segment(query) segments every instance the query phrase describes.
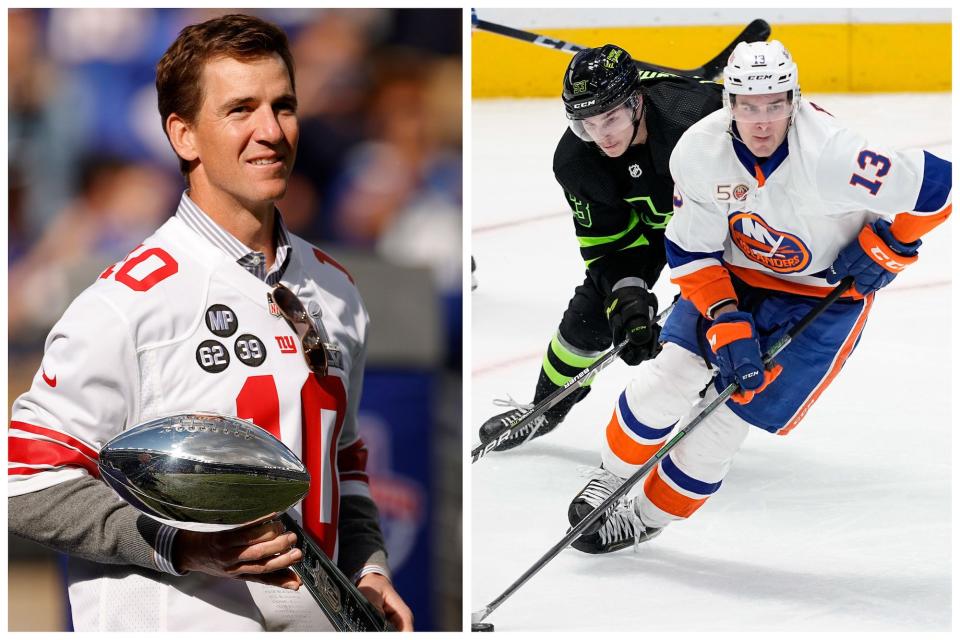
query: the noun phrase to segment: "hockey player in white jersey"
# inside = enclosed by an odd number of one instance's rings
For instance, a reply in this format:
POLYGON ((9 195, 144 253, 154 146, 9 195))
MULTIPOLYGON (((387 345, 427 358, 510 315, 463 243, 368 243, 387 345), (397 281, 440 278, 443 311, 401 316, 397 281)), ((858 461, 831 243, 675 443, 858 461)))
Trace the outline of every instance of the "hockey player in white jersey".
POLYGON ((666 248, 672 281, 680 287, 681 297, 662 330, 663 352, 643 365, 620 397, 603 435, 600 469, 568 507, 570 524, 578 523, 638 469, 666 442, 675 426, 718 372, 706 393, 714 395, 734 381, 741 389, 657 464, 646 479, 641 494, 612 508, 572 544, 586 553, 605 553, 651 539, 671 522, 688 518, 717 492, 751 426, 784 436, 796 427, 855 350, 877 290, 890 283, 900 271, 919 259, 920 237, 945 220, 951 211, 951 163, 922 150, 896 151, 873 143, 842 127, 827 111, 801 98, 796 64, 779 41, 738 44, 724 71, 724 108, 702 119, 683 135, 669 161, 675 184, 674 215, 666 230, 666 248), (765 371, 761 355, 845 276, 854 277, 854 288, 831 306, 779 355, 775 367, 765 371))
POLYGON ((42 363, 30 389, 13 406, 9 442, 10 531, 69 554, 69 597, 76 631, 331 630, 330 624, 289 567, 303 556, 278 520, 220 533, 177 531, 141 515, 98 480, 97 449, 121 431, 155 417, 187 412, 211 412, 248 419, 277 436, 304 461, 312 480, 308 494, 292 514, 399 630, 412 630, 412 614, 393 587, 365 470, 366 448, 357 431, 356 415, 362 386, 368 316, 350 275, 327 255, 287 231, 274 204, 284 193, 296 154, 298 131, 293 64, 285 36, 277 27, 250 16, 232 14, 185 28, 157 66, 157 88, 163 128, 179 158, 188 185, 175 216, 122 260, 109 268, 70 307, 49 334, 42 363), (288 324, 282 308, 298 299, 311 318, 288 324))

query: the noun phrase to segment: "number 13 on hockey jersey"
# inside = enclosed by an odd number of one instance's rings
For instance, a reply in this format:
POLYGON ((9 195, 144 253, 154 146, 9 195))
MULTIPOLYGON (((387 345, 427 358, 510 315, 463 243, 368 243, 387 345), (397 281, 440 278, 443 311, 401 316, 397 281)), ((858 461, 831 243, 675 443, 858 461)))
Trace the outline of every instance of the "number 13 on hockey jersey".
POLYGON ((857 173, 853 173, 850 179, 850 184, 856 186, 862 186, 868 190, 872 195, 876 196, 882 184, 881 180, 889 171, 892 162, 885 156, 881 155, 869 150, 864 150, 859 153, 857 163, 861 170, 871 171, 877 180, 869 180, 863 176, 857 173), (877 168, 874 170, 868 169, 868 165, 877 168))
MULTIPOLYGON (((339 509, 339 480, 337 468, 337 444, 342 427, 346 408, 346 394, 342 381, 335 375, 320 376, 309 374, 300 391, 302 440, 301 457, 311 477, 310 488, 302 504, 303 526, 329 557, 333 558, 336 544, 339 509)), ((237 416, 251 421, 280 439, 280 405, 276 383, 272 375, 248 377, 237 397, 237 416)))

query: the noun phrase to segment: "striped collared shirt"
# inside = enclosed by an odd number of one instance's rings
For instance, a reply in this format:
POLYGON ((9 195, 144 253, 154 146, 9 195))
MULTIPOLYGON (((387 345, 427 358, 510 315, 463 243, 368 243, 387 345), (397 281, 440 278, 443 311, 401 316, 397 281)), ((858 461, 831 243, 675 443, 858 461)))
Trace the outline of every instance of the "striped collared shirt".
POLYGON ((254 276, 272 286, 279 282, 286 267, 291 249, 288 232, 278 211, 276 211, 274 229, 275 261, 271 268, 267 271, 265 255, 249 248, 224 229, 200 209, 184 191, 175 215, 192 230, 221 250, 254 276))

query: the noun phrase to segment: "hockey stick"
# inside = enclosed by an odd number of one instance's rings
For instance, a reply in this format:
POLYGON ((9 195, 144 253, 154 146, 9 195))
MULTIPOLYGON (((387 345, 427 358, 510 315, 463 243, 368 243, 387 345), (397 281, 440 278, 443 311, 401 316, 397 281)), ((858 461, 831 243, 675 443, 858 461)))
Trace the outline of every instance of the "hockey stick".
MULTIPOLYGON (((761 19, 755 19, 726 47, 717 55, 699 67, 691 69, 679 69, 637 60, 637 64, 651 70, 680 75, 701 77, 710 80, 716 79, 720 74, 728 58, 738 43, 745 42, 765 41, 771 34, 770 24, 761 19)), ((538 45, 571 53, 575 53, 585 49, 584 46, 483 20, 478 20, 473 26, 478 29, 538 45)))
POLYGON ((320 607, 336 631, 345 632, 382 631, 391 631, 395 630, 353 584, 312 540, 289 514, 285 513, 279 517, 288 530, 296 534, 297 538, 296 546, 303 552, 303 558, 291 567, 320 607))
MULTIPOLYGON (((525 583, 537 573, 623 496, 636 484, 672 449, 687 435, 693 431, 699 424, 738 390, 739 386, 734 382, 729 385, 714 399, 705 406, 645 463, 605 500, 576 525, 499 596, 481 609, 472 613, 472 625, 482 621, 525 583)), ((853 277, 847 276, 793 327, 768 350, 763 359, 765 365, 768 369, 778 354, 784 349, 847 290, 853 284, 853 277)), ((702 406, 705 401, 701 401, 697 406, 702 406)))
MULTIPOLYGON (((553 391, 531 410, 499 434, 496 439, 485 444, 481 443, 471 451, 472 464, 476 462, 512 435, 528 425, 586 383, 588 378, 597 374, 615 360, 622 350, 628 345, 629 341, 625 339, 591 365, 577 374, 561 387, 553 391)), ((672 303, 656 317, 655 322, 659 323, 666 318, 674 307, 672 303)), ((523 442, 530 440, 539 428, 538 424, 531 432, 523 442)))

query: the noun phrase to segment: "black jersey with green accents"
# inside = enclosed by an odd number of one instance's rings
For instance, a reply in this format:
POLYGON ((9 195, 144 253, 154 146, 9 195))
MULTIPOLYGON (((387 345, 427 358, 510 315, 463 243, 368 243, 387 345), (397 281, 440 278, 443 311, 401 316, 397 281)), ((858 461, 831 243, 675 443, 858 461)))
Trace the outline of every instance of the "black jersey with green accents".
POLYGON ((673 209, 673 183, 669 169, 669 159, 675 145, 687 128, 721 106, 721 88, 719 84, 668 74, 640 71, 648 136, 645 143, 631 146, 621 157, 609 158, 595 144, 584 142, 568 129, 562 137, 555 152, 553 166, 556 179, 562 186, 571 211, 582 257, 595 284, 606 296, 617 281, 625 277, 640 277, 652 287, 666 263, 663 235, 673 209))

